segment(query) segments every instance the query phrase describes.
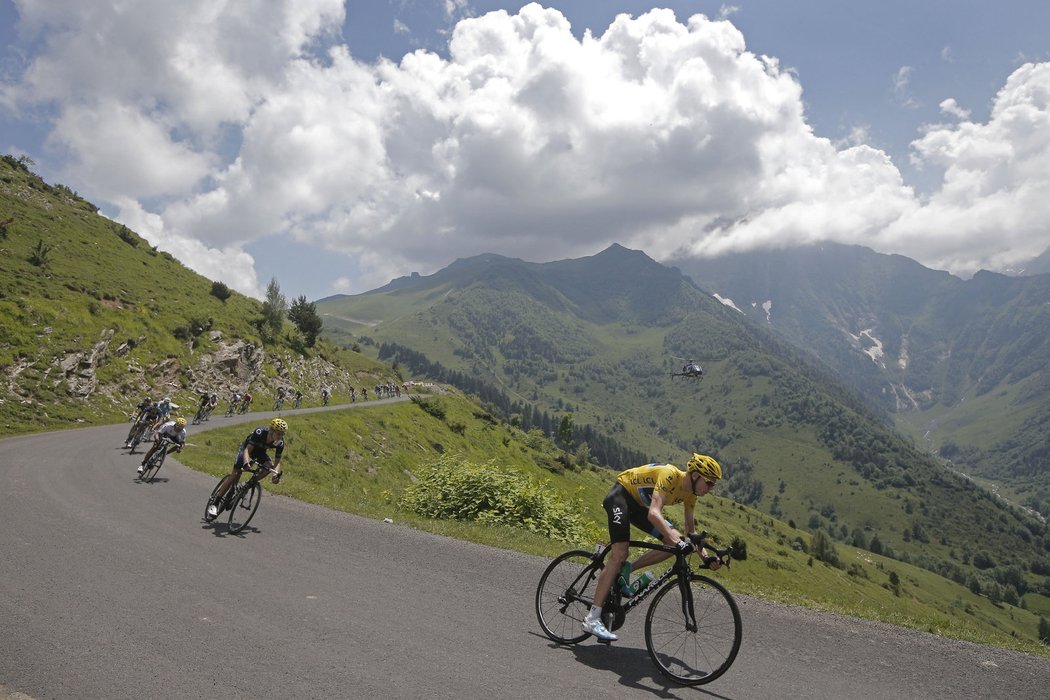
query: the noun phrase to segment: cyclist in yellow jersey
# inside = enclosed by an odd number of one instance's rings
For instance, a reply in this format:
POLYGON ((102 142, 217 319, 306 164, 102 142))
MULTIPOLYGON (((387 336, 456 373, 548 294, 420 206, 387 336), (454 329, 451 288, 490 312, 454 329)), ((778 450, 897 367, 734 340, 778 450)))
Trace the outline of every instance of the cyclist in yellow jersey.
MULTIPOLYGON (((597 583, 592 607, 582 624, 584 630, 604 642, 616 641, 618 637, 607 629, 601 619, 601 612, 615 579, 622 573, 626 580, 631 571, 653 565, 671 556, 668 552, 648 550, 632 563, 625 566, 629 549, 630 529, 631 524, 668 545, 691 551, 694 547, 687 537, 696 531, 693 511, 696 498, 710 492, 722 475, 721 465, 711 457, 693 453, 684 472, 674 465, 653 463, 621 472, 603 504, 608 516, 611 549, 597 583), (679 533, 663 515, 663 507, 683 503, 685 534, 679 533)), ((711 567, 716 570, 720 564, 716 562, 711 567)), ((706 559, 707 552, 701 552, 706 559)))

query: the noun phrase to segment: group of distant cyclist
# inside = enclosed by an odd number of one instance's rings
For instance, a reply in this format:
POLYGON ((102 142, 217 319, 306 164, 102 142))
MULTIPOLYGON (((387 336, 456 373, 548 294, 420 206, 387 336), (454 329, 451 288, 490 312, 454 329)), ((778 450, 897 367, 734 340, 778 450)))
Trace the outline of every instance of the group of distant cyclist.
MULTIPOLYGON (((256 428, 242 441, 231 470, 216 489, 209 501, 205 519, 211 521, 225 508, 232 507, 226 495, 240 480, 245 470, 272 475, 275 484, 281 481, 281 459, 284 447, 284 439, 288 426, 283 418, 275 417, 266 425, 256 428), (273 460, 269 455, 269 450, 273 450, 273 460)), ((133 452, 140 442, 152 442, 137 468, 139 476, 149 472, 152 460, 158 451, 165 450, 164 454, 181 451, 186 444, 187 434, 187 419, 178 414, 179 407, 168 395, 157 401, 146 395, 136 406, 131 416, 132 425, 122 447, 133 452)), ((197 407, 192 421, 195 425, 207 421, 220 402, 218 393, 203 390, 199 395, 197 407)), ((273 410, 281 411, 286 400, 292 400, 292 408, 300 408, 304 395, 298 388, 280 387, 276 392, 273 410)), ((254 400, 252 394, 246 391, 232 393, 225 415, 246 414, 254 400)), ((374 397, 400 396, 400 385, 389 383, 375 386, 374 397)), ((322 404, 327 407, 332 397, 332 389, 326 385, 321 391, 322 404)), ((349 390, 351 401, 357 401, 357 392, 352 386, 349 390)), ((362 398, 367 401, 368 389, 362 388, 362 398)))
MULTIPOLYGON (((132 417, 132 426, 122 447, 133 451, 140 442, 153 441, 137 468, 139 477, 147 471, 155 454, 162 449, 168 453, 181 452, 187 440, 187 419, 176 414, 179 408, 167 395, 156 402, 146 395, 135 407, 132 417)), ((225 497, 230 488, 239 482, 244 471, 251 469, 253 464, 265 474, 272 473, 275 484, 280 482, 282 474, 280 466, 284 445, 284 437, 289 426, 283 418, 273 418, 268 424, 254 429, 242 442, 230 472, 210 499, 205 519, 212 520, 226 507, 231 506, 225 497), (272 460, 268 455, 271 449, 275 452, 272 460)), ((205 392, 200 397, 198 409, 195 415, 195 422, 205 421, 219 402, 217 394, 205 392)), ((237 393, 231 403, 246 411, 251 402, 251 395, 237 393)), ((297 403, 301 401, 302 392, 296 392, 297 403)))

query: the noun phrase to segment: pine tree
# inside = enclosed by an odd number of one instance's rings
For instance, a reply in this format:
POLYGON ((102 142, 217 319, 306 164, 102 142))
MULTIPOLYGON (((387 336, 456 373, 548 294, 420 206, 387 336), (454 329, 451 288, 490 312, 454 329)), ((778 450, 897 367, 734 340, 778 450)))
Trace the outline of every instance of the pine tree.
POLYGON ((313 347, 321 330, 323 324, 321 319, 317 313, 315 304, 307 301, 305 295, 300 295, 292 304, 288 313, 289 318, 303 336, 307 347, 313 347))
POLYGON ((271 278, 266 291, 266 299, 263 305, 263 317, 261 330, 266 337, 273 339, 280 333, 288 307, 287 302, 275 278, 271 278))

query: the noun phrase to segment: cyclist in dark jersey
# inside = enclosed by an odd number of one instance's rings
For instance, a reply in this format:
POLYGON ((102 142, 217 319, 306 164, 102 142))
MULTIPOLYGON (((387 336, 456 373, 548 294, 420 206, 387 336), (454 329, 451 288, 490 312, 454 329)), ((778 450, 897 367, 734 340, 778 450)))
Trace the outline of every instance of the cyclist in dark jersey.
POLYGON ((231 472, 217 491, 214 504, 208 506, 208 515, 213 518, 218 515, 218 506, 215 504, 220 502, 230 488, 237 483, 249 461, 256 460, 262 467, 274 470, 273 483, 279 483, 282 475, 280 467, 284 444, 284 436, 288 427, 286 421, 280 418, 273 418, 268 427, 260 427, 251 432, 244 440, 238 452, 236 461, 231 472), (274 451, 274 458, 272 462, 267 452, 271 447, 274 451))
POLYGON ((160 418, 160 409, 157 403, 152 402, 147 396, 143 401, 137 404, 138 414, 124 444, 124 448, 129 448, 131 445, 131 441, 136 431, 142 428, 143 424, 152 425, 160 418))

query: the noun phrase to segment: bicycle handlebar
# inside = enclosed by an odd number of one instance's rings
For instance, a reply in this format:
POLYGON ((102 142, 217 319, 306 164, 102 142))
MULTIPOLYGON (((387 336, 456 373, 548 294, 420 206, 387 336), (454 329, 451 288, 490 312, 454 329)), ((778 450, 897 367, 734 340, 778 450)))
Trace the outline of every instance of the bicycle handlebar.
POLYGON ((699 553, 702 548, 714 553, 716 556, 703 558, 706 567, 710 568, 710 565, 716 561, 729 568, 733 553, 732 546, 720 549, 715 547, 707 542, 709 532, 704 531, 690 534, 689 538, 699 553))
MULTIPOLYGON (((274 475, 274 482, 275 484, 279 483, 282 472, 270 466, 265 466, 255 459, 250 459, 249 462, 242 467, 242 470, 247 471, 255 476, 264 470, 269 473, 274 475)), ((264 479, 266 475, 263 475, 259 480, 264 479)))
MULTIPOLYGON (((695 552, 699 553, 701 548, 714 552, 716 556, 704 558, 705 568, 711 568, 711 564, 717 561, 729 568, 734 551, 732 546, 724 548, 717 548, 708 542, 709 533, 703 530, 702 532, 689 534, 689 539, 694 546, 694 551, 683 554, 676 546, 669 546, 662 543, 656 543, 649 541, 640 541, 630 540, 627 544, 631 547, 640 547, 664 552, 684 557, 695 552)), ((603 556, 611 547, 607 544, 602 551, 598 552, 595 556, 603 556)))
POLYGON ((271 466, 266 466, 255 459, 250 459, 248 463, 241 468, 252 473, 256 473, 262 469, 272 473, 279 473, 271 466))

